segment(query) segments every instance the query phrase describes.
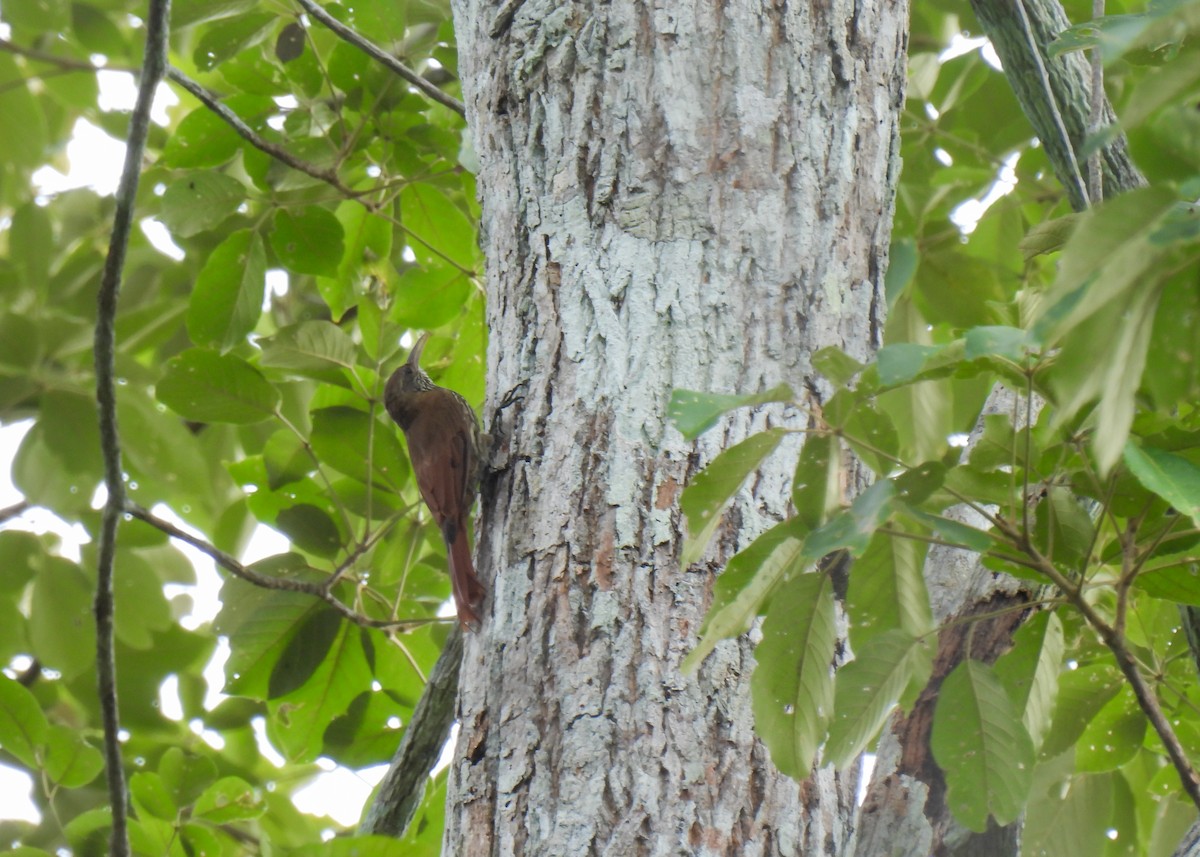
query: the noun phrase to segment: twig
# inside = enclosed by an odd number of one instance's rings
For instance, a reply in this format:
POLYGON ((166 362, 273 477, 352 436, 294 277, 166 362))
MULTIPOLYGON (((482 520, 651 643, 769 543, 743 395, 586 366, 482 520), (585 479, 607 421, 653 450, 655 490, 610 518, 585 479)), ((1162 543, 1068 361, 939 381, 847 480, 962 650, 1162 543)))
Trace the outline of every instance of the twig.
POLYGON ((454 701, 457 693, 463 646, 462 630, 455 626, 435 665, 398 748, 361 826, 361 833, 399 837, 409 825, 421 801, 427 779, 445 744, 454 718, 454 701))
POLYGON ((27 500, 24 500, 0 510, 0 525, 21 515, 32 506, 27 500))
POLYGON ((1085 207, 1091 203, 1085 183, 1082 176, 1072 143, 1056 99, 1040 48, 1035 38, 1029 16, 1024 4, 1025 0, 1018 0, 1016 5, 1030 56, 1034 62, 1049 110, 1054 131, 1059 136, 1067 168, 1065 181, 1076 193, 1085 207))
POLYGON ((335 171, 319 167, 295 156, 280 145, 267 140, 256 132, 239 116, 222 103, 218 96, 174 67, 170 67, 166 73, 168 79, 184 88, 229 125, 237 133, 255 147, 296 170, 328 184, 347 197, 353 199, 360 197, 364 192, 353 190, 342 183, 335 171))
POLYGON ((358 613, 341 601, 328 590, 324 582, 317 583, 263 574, 246 566, 236 559, 203 539, 195 536, 157 516, 135 503, 127 502, 123 510, 128 514, 197 549, 211 558, 220 566, 239 578, 262 588, 304 593, 323 601, 345 618, 361 627, 383 629, 405 630, 442 620, 432 619, 387 620, 371 618, 358 613))
POLYGON ((100 441, 104 464, 107 497, 101 518, 94 613, 96 622, 98 691, 104 729, 104 753, 112 822, 109 854, 124 857, 130 853, 128 830, 128 802, 120 741, 120 723, 116 684, 113 582, 118 524, 126 502, 117 417, 115 371, 115 324, 122 273, 130 236, 143 156, 149 131, 150 113, 156 89, 164 75, 167 62, 170 0, 151 0, 146 20, 146 46, 137 98, 130 122, 123 169, 117 191, 113 228, 98 295, 94 351, 100 441))
POLYGON ((465 107, 462 102, 447 94, 406 66, 393 56, 332 17, 313 0, 297 0, 307 13, 344 40, 358 48, 421 91, 425 95, 461 115, 465 116, 465 107))
MULTIPOLYGON (((1104 99, 1103 82, 1104 84, 1102 50, 1099 44, 1090 51, 1091 75, 1091 85, 1089 101, 1089 132, 1094 135, 1099 131, 1103 109, 1104 99)), ((1093 204, 1098 204, 1103 198, 1103 171, 1100 150, 1098 146, 1096 150, 1088 159, 1088 189, 1089 197, 1093 204)), ((1092 16, 1094 21, 1103 17, 1105 12, 1105 0, 1093 0, 1092 16)))

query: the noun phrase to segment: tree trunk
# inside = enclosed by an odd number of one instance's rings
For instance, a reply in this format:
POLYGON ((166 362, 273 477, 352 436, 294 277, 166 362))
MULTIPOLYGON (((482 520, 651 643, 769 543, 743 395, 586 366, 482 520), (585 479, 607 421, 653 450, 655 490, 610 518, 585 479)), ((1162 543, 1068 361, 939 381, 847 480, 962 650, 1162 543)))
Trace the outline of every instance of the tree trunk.
POLYGON ((752 649, 747 639, 722 644, 695 675, 682 675, 678 665, 696 641, 717 569, 739 548, 786 512, 792 463, 777 455, 742 492, 702 562, 680 569, 680 490, 711 455, 767 422, 806 425, 796 409, 737 414, 693 445, 668 426, 666 407, 672 388, 748 393, 784 381, 814 403, 824 388, 812 378, 810 354, 830 344, 864 357, 877 345, 884 309, 882 290, 897 170, 907 19, 905 3, 876 0, 816 4, 588 2, 455 0, 461 76, 479 165, 489 304, 489 403, 501 471, 485 482, 477 551, 479 568, 494 592, 482 630, 466 640, 459 699, 461 729, 449 787, 445 853, 471 855, 840 854, 852 837, 854 779, 823 770, 803 785, 779 775, 753 734, 748 689, 752 649), (523 382, 523 400, 497 412, 498 399, 523 382))

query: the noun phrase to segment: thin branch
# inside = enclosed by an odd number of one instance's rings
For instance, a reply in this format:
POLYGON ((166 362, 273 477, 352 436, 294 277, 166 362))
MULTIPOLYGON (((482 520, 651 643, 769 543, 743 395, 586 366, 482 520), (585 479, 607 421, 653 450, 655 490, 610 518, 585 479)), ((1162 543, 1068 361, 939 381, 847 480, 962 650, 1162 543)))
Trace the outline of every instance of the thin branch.
POLYGON ((32 506, 27 500, 24 500, 0 510, 0 525, 8 521, 21 515, 32 506))
POLYGON ((461 629, 455 627, 431 673, 424 692, 416 707, 388 771, 378 789, 361 826, 361 833, 400 837, 408 826, 420 804, 429 774, 445 746, 454 715, 454 701, 457 693, 463 650, 463 635, 461 629))
POLYGON ((421 619, 393 620, 373 619, 356 612, 328 591, 324 582, 317 583, 263 574, 246 566, 236 559, 203 539, 193 535, 132 502, 126 502, 124 509, 126 513, 199 550, 210 557, 220 566, 239 578, 262 588, 303 593, 323 601, 345 618, 357 625, 368 628, 406 630, 443 620, 437 619, 421 619))
MULTIPOLYGON (((1089 132, 1094 135, 1099 131, 1103 115, 1104 99, 1104 89, 1103 60, 1101 47, 1098 45, 1090 51, 1091 75, 1091 85, 1089 103, 1089 132)), ((1100 150, 1098 149, 1088 158, 1088 189, 1089 197, 1095 204, 1103 199, 1103 170, 1100 150)), ((1092 16, 1094 21, 1103 17, 1105 13, 1105 0, 1093 0, 1092 16)))
POLYGON ((165 74, 168 79, 184 88, 226 123, 250 144, 296 170, 328 184, 348 198, 356 199, 367 192, 353 190, 344 184, 333 169, 321 168, 292 154, 283 147, 264 138, 247 125, 244 120, 221 102, 218 96, 174 67, 170 67, 165 74))
POLYGON ((465 107, 462 102, 449 95, 411 69, 406 66, 393 56, 332 17, 313 0, 297 0, 307 13, 341 38, 359 49, 411 84, 428 97, 465 117, 465 107))
POLYGON ((96 625, 96 656, 98 691, 104 729, 104 753, 112 822, 109 854, 121 857, 131 854, 128 831, 128 802, 120 741, 120 722, 116 683, 113 582, 118 524, 126 502, 116 404, 115 360, 116 340, 115 323, 122 276, 132 225, 142 161, 150 126, 150 113, 156 89, 164 75, 167 63, 170 0, 151 0, 146 20, 146 46, 137 98, 130 122, 123 169, 117 191, 113 228, 98 295, 94 350, 100 442, 103 457, 107 496, 100 525, 96 592, 93 606, 96 625))

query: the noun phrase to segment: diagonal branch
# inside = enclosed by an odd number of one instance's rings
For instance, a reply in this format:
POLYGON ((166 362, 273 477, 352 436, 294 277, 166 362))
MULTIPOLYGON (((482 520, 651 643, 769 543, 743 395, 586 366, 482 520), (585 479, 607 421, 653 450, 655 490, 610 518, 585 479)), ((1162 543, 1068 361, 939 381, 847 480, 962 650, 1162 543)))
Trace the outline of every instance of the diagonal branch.
POLYGON ((157 85, 164 76, 167 63, 170 0, 151 0, 146 21, 146 48, 136 103, 131 118, 123 168, 116 195, 116 207, 112 232, 99 290, 94 349, 99 428, 107 494, 100 527, 96 592, 93 606, 97 638, 97 683, 104 730, 104 752, 112 821, 109 854, 124 857, 130 853, 128 826, 128 802, 119 735, 120 723, 116 684, 113 582, 118 524, 126 502, 116 404, 115 361, 116 334, 115 325, 122 274, 130 237, 143 156, 149 131, 150 113, 157 85))
POLYGON ((460 115, 465 115, 465 107, 463 103, 444 92, 384 50, 331 16, 313 0, 297 0, 307 13, 341 38, 364 52, 415 87, 429 98, 447 107, 460 115))

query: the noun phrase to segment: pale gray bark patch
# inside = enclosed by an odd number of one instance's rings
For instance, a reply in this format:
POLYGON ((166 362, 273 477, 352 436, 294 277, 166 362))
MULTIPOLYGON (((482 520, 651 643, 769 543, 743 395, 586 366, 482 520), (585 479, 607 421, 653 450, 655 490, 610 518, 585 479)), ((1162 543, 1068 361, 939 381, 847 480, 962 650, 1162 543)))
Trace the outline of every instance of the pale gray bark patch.
POLYGON ((525 0, 499 39, 489 37, 496 9, 476 0, 455 2, 464 93, 479 163, 489 302, 489 403, 526 381, 525 399, 497 418, 505 470, 485 487, 478 548, 479 569, 494 579, 489 618, 466 645, 459 704, 462 729, 451 774, 445 853, 520 855, 810 855, 842 853, 852 832, 854 779, 823 770, 802 785, 780 776, 753 735, 748 686, 753 664, 749 639, 722 643, 694 677, 680 674, 679 663, 695 644, 717 568, 786 511, 795 443, 748 483, 702 563, 679 569, 681 487, 720 449, 769 424, 808 425, 804 413, 782 407, 733 416, 693 445, 668 426, 666 408, 672 388, 746 392, 788 381, 802 399, 823 388, 811 379, 811 353, 830 344, 864 358, 877 343, 895 181, 907 14, 904 3, 873 0, 765 8, 759 3, 571 3, 525 0))

